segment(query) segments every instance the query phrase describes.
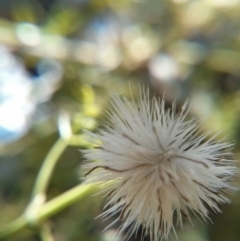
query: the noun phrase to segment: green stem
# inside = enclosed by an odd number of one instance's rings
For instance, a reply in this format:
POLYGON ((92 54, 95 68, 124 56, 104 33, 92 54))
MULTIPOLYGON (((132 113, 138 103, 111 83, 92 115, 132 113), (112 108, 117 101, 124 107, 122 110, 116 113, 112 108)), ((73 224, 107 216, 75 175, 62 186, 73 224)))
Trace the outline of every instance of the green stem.
POLYGON ((32 196, 33 198, 37 196, 39 194, 45 194, 47 188, 51 177, 55 166, 60 156, 66 148, 68 144, 69 143, 65 140, 60 138, 57 141, 53 146, 46 157, 41 168, 36 180, 35 185, 33 189, 33 193, 32 196))
POLYGON ((99 190, 98 184, 97 186, 95 182, 95 184, 91 184, 81 185, 75 187, 61 195, 56 198, 53 199, 45 204, 39 209, 38 216, 39 221, 43 221, 54 215, 64 209, 70 206, 77 201, 81 200, 91 195, 97 190, 99 190))
POLYGON ((50 217, 62 210, 70 206, 74 203, 83 199, 91 195, 99 189, 99 184, 93 183, 94 184, 79 185, 75 187, 55 198, 46 203, 41 206, 37 207, 35 211, 31 212, 32 216, 28 213, 20 217, 11 223, 0 229, 0 238, 3 238, 18 232, 24 228, 28 226, 32 227, 33 225, 35 226, 41 223, 50 217))
POLYGON ((0 239, 4 237, 6 237, 12 234, 17 232, 25 227, 26 227, 26 220, 23 214, 21 217, 20 215, 20 217, 16 219, 12 222, 1 229, 0 230, 0 239))
POLYGON ((42 241, 54 241, 54 239, 52 235, 51 230, 48 224, 49 223, 45 223, 41 226, 40 231, 40 236, 42 241))

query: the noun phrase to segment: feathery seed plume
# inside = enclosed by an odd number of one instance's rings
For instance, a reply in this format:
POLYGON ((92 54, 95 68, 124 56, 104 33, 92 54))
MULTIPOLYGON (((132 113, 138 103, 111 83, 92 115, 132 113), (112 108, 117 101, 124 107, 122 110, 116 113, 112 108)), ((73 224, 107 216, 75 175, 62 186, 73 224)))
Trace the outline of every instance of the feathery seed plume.
POLYGON ((170 231, 174 229, 173 214, 177 219, 176 224, 182 225, 183 216, 189 218, 189 210, 204 220, 208 219, 208 213, 207 206, 217 212, 221 212, 217 204, 229 202, 223 192, 232 188, 230 181, 236 171, 234 163, 231 159, 230 143, 214 141, 214 136, 205 142, 210 133, 199 136, 197 121, 191 120, 184 120, 189 110, 186 103, 180 112, 176 114, 176 107, 174 102, 171 109, 165 110, 164 100, 159 100, 155 97, 151 100, 149 96, 149 91, 139 90, 139 103, 115 97, 109 114, 110 120, 99 133, 87 133, 93 143, 97 144, 98 148, 83 151, 86 163, 83 167, 87 169, 85 182, 101 182, 108 183, 107 190, 107 202, 102 217, 109 217, 119 213, 119 220, 124 221, 118 230, 119 234, 127 229, 127 238, 137 232, 141 224, 143 228, 143 235, 149 235, 152 241, 167 239, 170 231))

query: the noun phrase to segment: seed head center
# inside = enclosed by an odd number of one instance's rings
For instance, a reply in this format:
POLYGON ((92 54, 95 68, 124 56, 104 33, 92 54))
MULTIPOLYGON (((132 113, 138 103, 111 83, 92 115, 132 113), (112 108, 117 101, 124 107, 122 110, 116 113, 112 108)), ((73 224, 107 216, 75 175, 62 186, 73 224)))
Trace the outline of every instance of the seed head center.
POLYGON ((172 149, 168 150, 162 153, 161 157, 160 162, 171 161, 171 160, 174 156, 174 153, 172 149))

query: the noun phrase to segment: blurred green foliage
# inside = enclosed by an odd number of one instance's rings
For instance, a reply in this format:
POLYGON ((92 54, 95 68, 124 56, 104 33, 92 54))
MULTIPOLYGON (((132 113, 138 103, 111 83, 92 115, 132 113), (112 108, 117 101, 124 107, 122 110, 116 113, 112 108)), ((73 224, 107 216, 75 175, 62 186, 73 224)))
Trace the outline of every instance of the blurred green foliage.
MULTIPOLYGON (((235 143, 234 151, 238 159, 240 151, 240 34, 240 2, 236 0, 168 0, 144 0, 140 1, 110 0, 99 1, 95 0, 43 0, 5 1, 1 0, 0 5, 0 45, 4 46, 22 61, 30 77, 37 76, 36 69, 41 60, 54 60, 63 68, 58 81, 49 89, 50 84, 36 86, 32 95, 50 91, 48 97, 34 103, 35 112, 32 114, 28 132, 18 140, 5 144, 0 144, 0 226, 9 222, 21 214, 30 200, 33 185, 44 158, 59 136, 59 119, 63 113, 69 117, 71 128, 75 134, 71 145, 64 152, 55 168, 47 193, 47 199, 50 200, 80 183, 82 158, 79 149, 89 148, 83 138, 83 129, 96 130, 107 117, 105 111, 113 93, 130 97, 129 82, 132 86, 149 85, 153 93, 161 96, 164 92, 167 103, 177 99, 180 105, 187 99, 192 105, 190 116, 203 119, 203 129, 215 132, 222 130, 220 137, 227 136, 228 140, 235 143)), ((101 212, 103 200, 94 196, 85 201, 81 201, 53 217, 49 222, 54 238, 61 241, 98 240, 113 240, 108 232, 101 232, 107 224, 94 218, 101 212)), ((224 213, 211 215, 214 224, 208 223, 203 225, 193 218, 194 227, 188 224, 177 231, 180 240, 189 241, 240 241, 240 232, 237 224, 240 220, 240 209, 239 194, 230 197, 235 205, 223 207, 224 213)), ((6 238, 6 240, 26 241, 41 240, 37 233, 25 230, 12 237, 6 238)), ((140 237, 130 239, 139 241, 140 237)), ((170 240, 176 240, 173 234, 170 240)), ((239 183, 238 176, 235 183, 239 183)))

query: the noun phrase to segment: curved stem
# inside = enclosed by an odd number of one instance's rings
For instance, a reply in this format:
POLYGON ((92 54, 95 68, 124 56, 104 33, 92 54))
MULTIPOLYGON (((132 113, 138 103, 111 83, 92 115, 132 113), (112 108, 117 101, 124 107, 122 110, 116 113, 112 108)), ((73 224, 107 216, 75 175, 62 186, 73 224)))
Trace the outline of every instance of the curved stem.
POLYGON ((17 232, 24 228, 26 225, 26 220, 24 215, 21 216, 13 221, 9 224, 4 227, 0 231, 0 239, 4 237, 10 236, 9 235, 17 232))
POLYGON ((41 226, 40 231, 40 237, 42 241, 54 241, 54 238, 51 232, 51 230, 48 224, 49 223, 45 223, 41 226))
POLYGON ((65 140, 61 138, 59 138, 53 146, 46 157, 40 170, 36 180, 35 185, 33 189, 32 197, 34 198, 35 197, 39 194, 45 194, 47 188, 51 177, 55 166, 60 156, 66 148, 68 144, 69 143, 65 140))
POLYGON ((89 184, 79 185, 71 189, 63 194, 36 208, 35 212, 30 212, 32 214, 26 213, 4 227, 0 229, 0 239, 16 233, 25 228, 29 226, 35 226, 40 223, 51 217, 60 211, 70 206, 74 203, 83 199, 91 195, 99 189, 100 185, 95 183, 89 184))
POLYGON ((99 185, 97 185, 93 183, 94 184, 89 184, 79 185, 66 192, 55 198, 46 203, 39 209, 38 214, 37 213, 39 222, 43 221, 45 220, 66 208, 70 206, 77 201, 81 200, 91 195, 98 190, 99 190, 99 185))

